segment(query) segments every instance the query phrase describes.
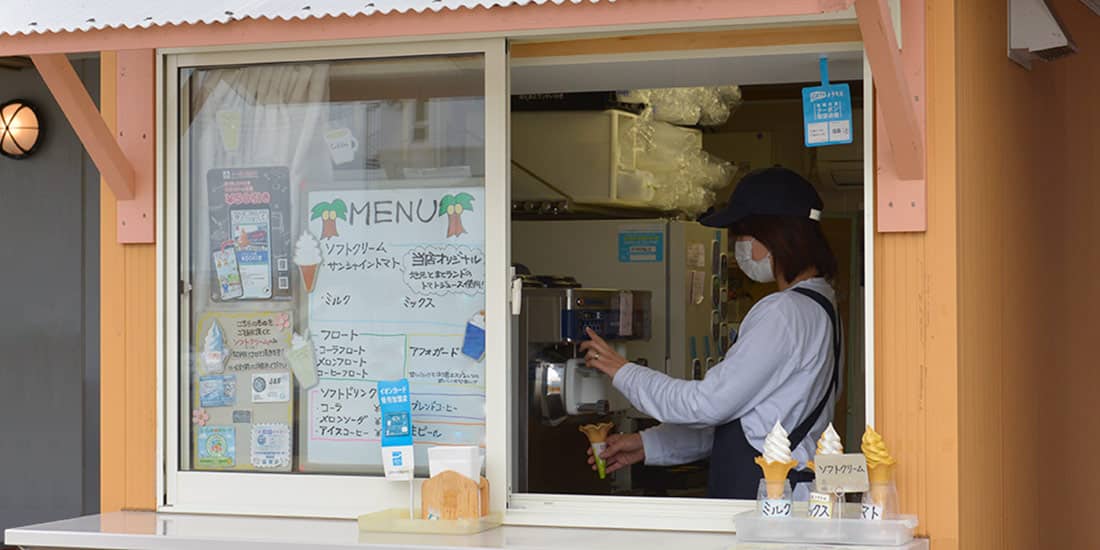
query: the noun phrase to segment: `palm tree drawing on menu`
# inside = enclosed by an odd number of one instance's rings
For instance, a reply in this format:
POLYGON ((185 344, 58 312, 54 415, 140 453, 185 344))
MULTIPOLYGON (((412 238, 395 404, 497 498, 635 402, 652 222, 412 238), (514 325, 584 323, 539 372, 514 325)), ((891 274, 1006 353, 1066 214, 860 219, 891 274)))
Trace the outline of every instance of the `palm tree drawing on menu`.
POLYGON ((335 220, 339 219, 347 221, 347 205, 340 199, 336 199, 330 202, 322 202, 317 204, 312 208, 310 221, 321 218, 323 222, 322 229, 321 240, 339 236, 335 220))
POLYGON ((469 194, 464 192, 456 195, 447 195, 440 201, 439 216, 448 215, 448 225, 447 238, 456 237, 467 232, 462 224, 461 217, 463 212, 473 210, 472 203, 474 198, 469 194))

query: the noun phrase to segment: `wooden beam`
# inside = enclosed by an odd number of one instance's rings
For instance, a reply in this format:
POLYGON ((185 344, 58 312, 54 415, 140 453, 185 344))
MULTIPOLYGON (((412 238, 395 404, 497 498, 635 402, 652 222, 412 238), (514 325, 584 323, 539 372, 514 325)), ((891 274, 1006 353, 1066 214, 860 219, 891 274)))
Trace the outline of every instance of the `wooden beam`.
POLYGON ((86 150, 117 199, 128 200, 134 197, 134 172, 131 165, 69 61, 64 54, 31 55, 34 64, 86 150))
POLYGON ((887 0, 856 0, 855 4, 866 53, 874 76, 876 92, 898 175, 902 180, 918 180, 923 178, 925 173, 924 136, 918 120, 917 111, 918 95, 914 94, 906 74, 887 0))
POLYGON ((858 25, 845 23, 822 25, 791 25, 779 27, 751 28, 704 32, 685 32, 621 36, 574 40, 515 43, 510 46, 511 58, 554 57, 585 55, 602 55, 670 51, 701 50, 827 43, 862 42, 858 25))

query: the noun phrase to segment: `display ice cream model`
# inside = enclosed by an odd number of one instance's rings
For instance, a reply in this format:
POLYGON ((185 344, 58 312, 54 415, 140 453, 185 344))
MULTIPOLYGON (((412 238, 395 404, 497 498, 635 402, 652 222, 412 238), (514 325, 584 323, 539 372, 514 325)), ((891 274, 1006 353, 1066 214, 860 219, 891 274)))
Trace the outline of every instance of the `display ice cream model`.
MULTIPOLYGON (((822 455, 841 455, 844 451, 842 442, 831 421, 818 440, 815 456, 822 455)), ((815 470, 815 465, 812 460, 806 464, 811 470, 815 470)))
POLYGON ((897 462, 890 454, 881 435, 876 432, 872 427, 868 426, 862 438, 861 449, 867 461, 870 490, 865 496, 863 513, 864 519, 889 519, 895 516, 897 507, 894 480, 894 472, 897 462))
POLYGON ((606 440, 611 430, 615 426, 611 423, 600 423, 580 426, 579 430, 587 436, 600 479, 606 479, 606 464, 601 455, 607 448, 606 440))
POLYGON ((304 231, 295 243, 293 262, 298 266, 304 287, 307 293, 311 293, 315 285, 318 268, 322 261, 321 250, 319 243, 308 231, 304 231))
POLYGON ((778 421, 764 440, 764 455, 756 457, 755 462, 763 469, 767 500, 783 499, 788 485, 787 480, 788 472, 798 464, 793 458, 787 432, 778 421))
POLYGON ((843 454, 843 446, 841 440, 832 423, 830 422, 826 429, 818 440, 816 454, 819 455, 838 455, 843 454))

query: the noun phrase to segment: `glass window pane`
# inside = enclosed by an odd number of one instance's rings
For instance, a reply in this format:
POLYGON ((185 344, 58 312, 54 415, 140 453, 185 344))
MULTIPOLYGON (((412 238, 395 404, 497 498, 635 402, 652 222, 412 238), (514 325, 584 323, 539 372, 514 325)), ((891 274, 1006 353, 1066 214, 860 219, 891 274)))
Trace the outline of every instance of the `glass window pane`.
POLYGON ((427 467, 426 448, 433 445, 484 445, 485 383, 483 376, 485 103, 483 57, 465 55, 184 69, 180 73, 181 279, 189 291, 181 299, 181 466, 186 470, 381 474, 381 422, 376 382, 405 378, 411 383, 413 432, 418 466, 427 467))

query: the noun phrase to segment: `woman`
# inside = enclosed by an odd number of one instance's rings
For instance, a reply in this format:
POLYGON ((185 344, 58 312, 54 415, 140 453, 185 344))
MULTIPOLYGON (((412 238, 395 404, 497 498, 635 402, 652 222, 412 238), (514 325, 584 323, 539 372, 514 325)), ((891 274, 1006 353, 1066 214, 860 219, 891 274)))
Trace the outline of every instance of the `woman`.
MULTIPOLYGON (((700 382, 677 379, 627 361, 590 329, 590 340, 582 344, 587 363, 611 377, 614 385, 636 408, 663 423, 642 433, 613 435, 603 456, 611 472, 642 461, 651 465, 676 465, 711 457, 707 496, 718 498, 756 499, 762 472, 753 459, 762 454, 764 438, 777 421, 790 433, 792 453, 801 466, 812 459, 817 439, 831 421, 839 385, 842 339, 835 309, 835 294, 829 282, 836 274, 837 264, 819 224, 823 202, 808 180, 787 169, 771 168, 749 174, 739 182, 726 209, 706 214, 700 221, 707 226, 728 228, 735 241, 736 264, 755 282, 777 282, 779 291, 764 298, 751 309, 742 323, 738 340, 700 382)), ((812 479, 811 471, 793 469, 790 480, 795 483, 812 479)))

